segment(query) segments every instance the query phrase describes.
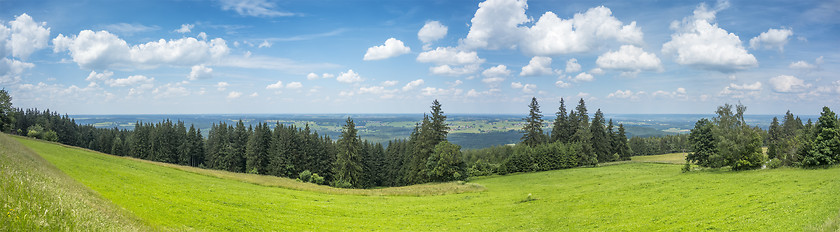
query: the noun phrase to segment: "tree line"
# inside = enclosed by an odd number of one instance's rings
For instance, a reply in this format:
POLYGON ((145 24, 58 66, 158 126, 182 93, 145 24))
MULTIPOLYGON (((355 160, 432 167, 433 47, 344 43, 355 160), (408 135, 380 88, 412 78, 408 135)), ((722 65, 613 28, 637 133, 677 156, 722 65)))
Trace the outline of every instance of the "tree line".
POLYGON ((351 118, 347 118, 339 139, 335 141, 328 136, 321 136, 307 125, 302 128, 276 123, 273 127, 266 123, 246 126, 241 120, 233 124, 222 122, 212 124, 206 140, 194 125, 186 126, 184 122, 166 120, 156 123, 136 122, 133 130, 97 128, 91 125, 78 125, 73 118, 46 110, 12 108, 11 98, 5 90, 0 90, 0 128, 3 132, 33 137, 120 156, 127 156, 154 161, 237 172, 243 172, 293 178, 318 184, 329 184, 337 187, 354 188, 363 188, 379 186, 396 186, 441 181, 462 180, 467 177, 466 168, 459 146, 449 143, 446 138, 449 129, 440 103, 434 99, 430 116, 425 116, 408 138, 390 141, 387 147, 361 139, 351 118))
POLYGON ((749 127, 743 117, 747 107, 741 104, 735 105, 726 104, 717 108, 715 117, 710 120, 705 118, 697 121, 689 136, 689 142, 693 151, 687 155, 684 171, 689 171, 692 164, 712 168, 729 167, 733 170, 757 169, 766 166, 772 168, 783 166, 808 167, 828 166, 840 163, 840 119, 827 107, 823 107, 821 114, 817 122, 813 123, 810 119, 805 125, 800 118, 795 116, 788 111, 780 124, 778 117, 774 117, 769 128, 766 132, 757 127, 749 127), (762 144, 767 146, 766 157, 762 149, 762 144))
POLYGON ((632 155, 623 124, 615 125, 611 119, 607 120, 599 108, 590 120, 584 99, 580 99, 576 108, 567 111, 565 100, 561 98, 558 110, 555 114, 555 119, 550 132, 544 132, 542 128, 545 122, 537 99, 533 97, 529 106, 529 112, 522 130, 522 135, 520 143, 513 146, 499 146, 482 149, 466 151, 464 155, 470 166, 467 171, 472 175, 507 174, 505 173, 540 171, 595 165, 599 163, 626 160, 632 155))

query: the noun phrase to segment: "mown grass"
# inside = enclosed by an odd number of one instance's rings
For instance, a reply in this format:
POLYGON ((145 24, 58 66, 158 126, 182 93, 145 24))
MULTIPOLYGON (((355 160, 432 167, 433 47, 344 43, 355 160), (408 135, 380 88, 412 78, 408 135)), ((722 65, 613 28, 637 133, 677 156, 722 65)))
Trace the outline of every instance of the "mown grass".
POLYGON ((538 230, 559 231, 685 231, 708 230, 775 231, 830 230, 840 211, 840 168, 807 170, 788 168, 736 172, 726 171, 702 171, 680 173, 681 165, 633 162, 594 168, 580 168, 484 178, 473 181, 486 187, 486 191, 427 196, 370 196, 335 194, 263 186, 223 177, 213 177, 163 166, 30 140, 20 139, 22 143, 30 147, 66 173, 102 195, 151 223, 175 230, 228 230, 239 231, 262 230, 326 231, 343 230, 431 231, 455 230, 460 231, 538 230))
POLYGON ((8 136, 0 132, 0 214, 0 231, 146 231, 152 229, 147 226, 129 212, 116 206, 81 184, 66 175, 29 149, 8 136))

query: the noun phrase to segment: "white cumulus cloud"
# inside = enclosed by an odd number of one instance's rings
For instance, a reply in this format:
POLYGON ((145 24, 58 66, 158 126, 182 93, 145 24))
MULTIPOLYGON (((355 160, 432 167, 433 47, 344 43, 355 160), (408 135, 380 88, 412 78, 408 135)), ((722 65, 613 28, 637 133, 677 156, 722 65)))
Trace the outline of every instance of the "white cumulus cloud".
POLYGON ((531 21, 524 12, 527 8, 527 4, 525 0, 489 0, 479 3, 479 7, 471 20, 470 29, 465 39, 461 40, 461 44, 467 49, 475 49, 479 48, 494 49, 507 49, 516 47, 520 41, 525 29, 518 26, 531 21))
POLYGON ((582 69, 581 65, 576 61, 578 60, 574 58, 570 58, 566 63, 566 65, 565 72, 568 73, 578 72, 582 70, 582 69))
POLYGON ((0 31, 9 30, 8 32, 0 32, 0 57, 4 57, 8 54, 4 49, 10 49, 12 56, 25 60, 33 53, 37 50, 45 48, 49 40, 50 28, 46 28, 46 23, 44 22, 39 23, 34 21, 32 17, 24 13, 16 17, 15 20, 9 22, 10 28, 5 30, 5 25, 0 24, 0 31), (8 38, 6 40, 2 34, 7 34, 8 38))
POLYGON ((150 78, 143 75, 134 75, 126 78, 107 80, 106 79, 106 84, 107 84, 112 87, 118 87, 135 86, 145 84, 151 84, 154 80, 154 78, 150 78))
POLYGON ((367 61, 372 60, 379 60, 386 59, 409 53, 410 52, 410 48, 406 46, 403 42, 397 39, 393 38, 388 38, 383 45, 376 46, 368 48, 368 49, 363 58, 363 60, 367 61))
POLYGON ((194 27, 194 25, 192 24, 182 24, 180 28, 176 30, 175 31, 175 32, 182 33, 187 33, 191 32, 191 31, 194 27))
POLYGON ((237 91, 231 91, 227 96, 228 99, 234 99, 238 98, 242 96, 242 93, 237 91))
POLYGON ((284 86, 282 82, 283 81, 277 81, 276 83, 270 84, 266 86, 266 89, 280 89, 284 86))
POLYGON ((298 89, 303 87, 302 83, 300 82, 291 82, 286 85, 286 88, 291 89, 298 89))
POLYGON ((637 73, 643 71, 663 71, 661 61, 655 54, 646 52, 641 48, 631 45, 622 45, 618 51, 610 51, 603 54, 597 58, 596 63, 600 68, 616 70, 628 73, 637 73))
POLYGON ((755 49, 763 48, 764 49, 778 49, 779 51, 783 51, 784 47, 789 40, 793 33, 791 29, 784 28, 778 29, 774 29, 770 28, 767 32, 762 32, 760 35, 753 38, 749 41, 750 45, 750 48, 755 49))
POLYGON ((522 42, 522 50, 528 54, 543 55, 555 55, 586 52, 597 48, 608 41, 617 41, 622 43, 639 44, 643 43, 643 34, 635 21, 628 24, 625 24, 613 16, 609 8, 602 6, 591 8, 583 13, 577 13, 570 19, 562 19, 552 12, 545 12, 533 26, 527 29, 527 33, 522 42))
POLYGON ((520 76, 536 76, 547 75, 551 75, 555 72, 551 68, 552 58, 548 57, 536 56, 529 61, 529 64, 523 67, 520 73, 520 76))
POLYGON ((319 78, 319 75, 318 75, 314 73, 310 73, 305 77, 309 80, 314 80, 319 78))
POLYGON ((670 28, 677 31, 671 35, 671 40, 662 45, 662 53, 673 57, 678 64, 693 66, 697 68, 728 73, 744 70, 758 66, 758 62, 754 56, 746 51, 737 35, 730 33, 714 24, 715 15, 718 11, 728 7, 728 2, 722 0, 715 9, 709 9, 703 2, 696 8, 693 15, 685 18, 681 22, 673 21, 670 28))
POLYGON ((448 27, 442 24, 438 21, 428 21, 418 32, 418 37, 424 44, 424 50, 427 50, 432 42, 439 40, 445 37, 448 31, 448 27))
POLYGON ((585 72, 582 72, 572 78, 573 81, 576 82, 589 82, 594 80, 594 76, 585 72))
POLYGON ((418 79, 408 83, 404 86, 402 88, 403 91, 409 91, 424 84, 424 80, 422 79, 418 79))
POLYGON ((338 75, 337 80, 338 82, 347 83, 352 83, 359 82, 363 81, 362 77, 351 69, 346 72, 342 72, 338 75))
POLYGON ((218 82, 216 86, 219 91, 223 91, 230 85, 226 82, 218 82))
POLYGON ((772 86, 774 91, 782 93, 793 93, 802 92, 813 86, 804 82, 805 81, 794 76, 784 75, 779 75, 781 76, 774 77, 769 80, 770 85, 772 86))
POLYGON ((190 74, 188 75, 188 79, 191 80, 207 79, 212 78, 212 75, 213 69, 205 66, 204 64, 200 64, 202 65, 198 65, 192 66, 190 74))

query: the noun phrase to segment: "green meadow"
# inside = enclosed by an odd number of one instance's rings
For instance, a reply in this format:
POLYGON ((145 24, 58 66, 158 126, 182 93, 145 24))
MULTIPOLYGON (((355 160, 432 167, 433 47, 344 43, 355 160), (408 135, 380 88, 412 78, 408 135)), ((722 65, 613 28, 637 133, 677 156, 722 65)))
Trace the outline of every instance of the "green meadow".
POLYGON ((198 169, 118 157, 40 141, 0 134, 0 167, 2 174, 0 230, 156 230, 249 231, 253 230, 304 231, 368 230, 405 231, 684 231, 711 230, 762 231, 836 231, 840 214, 840 168, 816 169, 783 168, 735 172, 726 170, 703 170, 681 173, 681 164, 665 164, 681 154, 663 156, 665 163, 655 163, 656 157, 605 166, 477 178, 464 183, 449 183, 367 190, 341 190, 295 182, 287 179, 198 169))

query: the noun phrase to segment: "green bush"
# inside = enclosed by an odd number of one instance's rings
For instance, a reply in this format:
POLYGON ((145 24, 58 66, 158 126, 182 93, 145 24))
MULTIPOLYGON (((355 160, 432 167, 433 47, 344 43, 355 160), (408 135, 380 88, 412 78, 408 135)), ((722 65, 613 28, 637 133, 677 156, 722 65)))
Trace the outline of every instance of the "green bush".
POLYGON ((319 185, 323 185, 325 181, 325 178, 320 176, 316 173, 313 173, 309 181, 312 183, 318 184, 319 185))
POLYGON ((312 176, 312 172, 308 170, 306 170, 299 173, 299 179, 304 182, 310 182, 310 180, 312 176))
POLYGON ((780 159, 776 158, 771 160, 767 163, 767 168, 774 169, 781 167, 784 165, 783 161, 780 159))

